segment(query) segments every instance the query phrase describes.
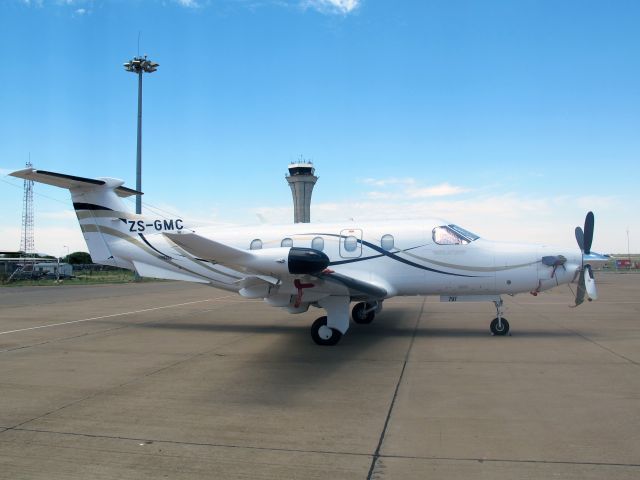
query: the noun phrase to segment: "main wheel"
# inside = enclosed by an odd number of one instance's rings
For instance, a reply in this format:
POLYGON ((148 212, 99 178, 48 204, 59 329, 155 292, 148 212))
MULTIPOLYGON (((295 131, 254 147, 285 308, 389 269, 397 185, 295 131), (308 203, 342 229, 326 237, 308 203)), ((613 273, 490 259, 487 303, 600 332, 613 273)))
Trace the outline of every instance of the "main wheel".
POLYGON ((327 326, 327 317, 323 316, 314 321, 311 327, 311 337, 316 344, 324 346, 332 346, 337 344, 342 337, 342 333, 337 330, 327 326))
POLYGON ((505 318, 501 318, 501 326, 499 323, 497 317, 490 323, 490 329, 493 335, 501 336, 506 335, 509 331, 509 323, 505 318))
POLYGON ((375 309, 371 309, 371 306, 364 302, 360 302, 355 305, 352 310, 352 318, 355 323, 362 324, 370 324, 374 320, 375 316, 375 309))

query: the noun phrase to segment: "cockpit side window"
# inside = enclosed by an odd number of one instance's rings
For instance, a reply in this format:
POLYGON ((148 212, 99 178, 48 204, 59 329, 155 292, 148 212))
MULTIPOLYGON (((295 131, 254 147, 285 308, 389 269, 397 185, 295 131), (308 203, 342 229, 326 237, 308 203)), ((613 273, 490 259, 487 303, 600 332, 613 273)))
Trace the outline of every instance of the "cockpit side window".
POLYGON ((477 240, 479 236, 465 229, 454 224, 450 224, 447 226, 462 237, 466 239, 470 242, 477 240))
POLYGON ((478 236, 454 224, 439 226, 433 229, 432 236, 434 243, 441 245, 465 245, 478 239, 478 236))

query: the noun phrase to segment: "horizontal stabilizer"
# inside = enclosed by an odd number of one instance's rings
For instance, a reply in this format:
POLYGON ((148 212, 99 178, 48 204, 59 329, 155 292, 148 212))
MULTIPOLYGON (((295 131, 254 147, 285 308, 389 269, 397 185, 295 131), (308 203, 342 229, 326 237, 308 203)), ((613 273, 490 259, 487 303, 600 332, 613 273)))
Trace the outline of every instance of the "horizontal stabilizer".
POLYGON ((67 189, 105 186, 114 186, 115 193, 120 197, 128 197, 134 195, 141 195, 144 193, 122 186, 124 181, 110 178, 98 179, 94 179, 47 171, 28 168, 10 173, 9 175, 16 177, 67 189))

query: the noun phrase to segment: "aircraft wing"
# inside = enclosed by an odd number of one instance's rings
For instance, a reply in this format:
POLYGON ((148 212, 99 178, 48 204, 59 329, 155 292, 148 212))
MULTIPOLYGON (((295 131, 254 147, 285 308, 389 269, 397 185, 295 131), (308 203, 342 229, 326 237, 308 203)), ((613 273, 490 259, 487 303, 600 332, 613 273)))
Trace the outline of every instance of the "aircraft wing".
POLYGON ((389 294, 389 289, 384 287, 382 282, 375 283, 349 275, 338 273, 326 268, 329 262, 328 257, 323 253, 312 249, 293 247, 285 247, 256 250, 244 250, 203 237, 193 233, 167 233, 162 234, 180 248, 197 258, 218 264, 274 284, 279 283, 285 278, 314 277, 327 287, 330 292, 347 292, 353 299, 383 299, 389 294))
POLYGON ((233 268, 249 261, 251 257, 250 252, 240 249, 191 233, 164 233, 164 236, 194 256, 200 258, 233 268))
POLYGON ((282 265, 277 263, 286 257, 281 255, 280 257, 276 254, 270 263, 267 258, 260 262, 259 255, 254 255, 253 252, 240 249, 203 237, 193 233, 164 233, 163 235, 178 247, 184 250, 198 259, 208 261, 241 272, 256 276, 269 283, 275 284, 279 283, 278 279, 271 276, 275 272, 265 275, 265 270, 279 270, 282 265))
POLYGON ((253 250, 244 250, 188 232, 172 233, 167 232, 162 234, 171 242, 199 260, 203 260, 217 264, 251 276, 256 276, 270 283, 277 284, 285 277, 290 276, 316 274, 326 269, 330 259, 323 253, 310 248, 290 247, 283 247, 253 250))
POLYGON ((388 293, 387 289, 367 281, 361 280, 354 277, 334 272, 324 272, 316 276, 319 277, 318 278, 345 286, 349 291, 351 297, 361 299, 382 299, 386 297, 388 293))

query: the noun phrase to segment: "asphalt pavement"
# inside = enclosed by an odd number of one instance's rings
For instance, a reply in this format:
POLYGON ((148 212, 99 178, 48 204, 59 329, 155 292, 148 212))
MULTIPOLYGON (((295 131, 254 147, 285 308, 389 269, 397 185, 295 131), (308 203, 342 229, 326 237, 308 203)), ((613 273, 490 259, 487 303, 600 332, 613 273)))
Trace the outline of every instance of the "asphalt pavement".
POLYGON ((199 285, 165 282, 118 285, 0 288, 0 479, 195 479, 199 478, 402 479, 511 479, 515 478, 640 479, 640 275, 598 274, 600 300, 571 309, 572 295, 567 286, 535 297, 528 294, 504 299, 512 336, 492 337, 488 325, 496 313, 491 303, 439 303, 437 298, 408 297, 388 300, 372 325, 354 325, 336 347, 319 347, 310 340, 309 325, 324 312, 317 309, 294 316, 264 303, 199 285))

